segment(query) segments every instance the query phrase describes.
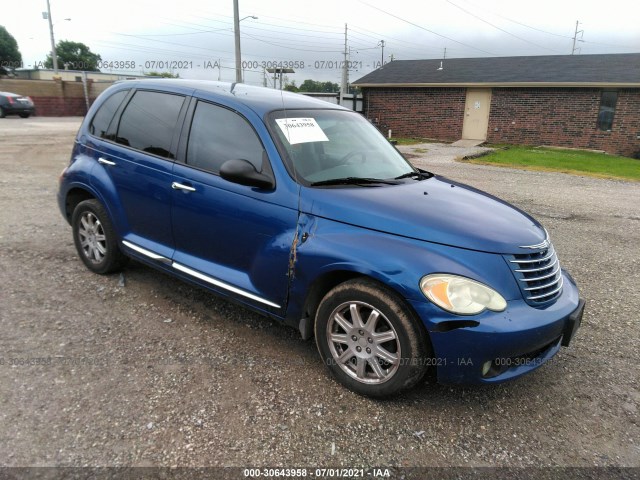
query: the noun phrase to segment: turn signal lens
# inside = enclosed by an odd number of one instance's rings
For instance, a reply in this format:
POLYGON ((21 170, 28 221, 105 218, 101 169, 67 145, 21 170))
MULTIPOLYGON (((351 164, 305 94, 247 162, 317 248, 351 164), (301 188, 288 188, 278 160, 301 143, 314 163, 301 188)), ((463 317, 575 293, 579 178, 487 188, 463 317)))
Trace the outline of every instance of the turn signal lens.
POLYGON ((468 278, 449 274, 433 274, 423 277, 420 283, 420 287, 424 295, 431 301, 446 311, 461 315, 473 315, 481 313, 486 309, 498 312, 506 309, 506 302, 500 294, 488 286, 468 278))

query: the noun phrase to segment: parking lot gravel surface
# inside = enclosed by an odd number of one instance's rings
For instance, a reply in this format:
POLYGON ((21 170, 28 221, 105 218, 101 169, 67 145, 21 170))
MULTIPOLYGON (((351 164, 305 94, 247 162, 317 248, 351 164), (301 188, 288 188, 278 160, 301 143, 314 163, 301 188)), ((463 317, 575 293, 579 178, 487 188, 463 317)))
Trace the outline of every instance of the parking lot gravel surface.
POLYGON ((80 118, 0 119, 0 292, 0 466, 280 466, 347 467, 364 466, 508 466, 605 466, 640 467, 639 383, 640 183, 467 164, 429 155, 432 144, 402 147, 414 164, 496 195, 533 214, 547 227, 563 265, 574 276, 588 305, 583 322, 573 343, 548 364, 518 381, 494 386, 446 386, 427 382, 394 399, 372 400, 349 392, 329 378, 312 341, 302 341, 298 332, 140 264, 131 263, 122 274, 101 276, 90 273, 76 256, 71 234, 56 205, 57 176, 67 163, 80 118))

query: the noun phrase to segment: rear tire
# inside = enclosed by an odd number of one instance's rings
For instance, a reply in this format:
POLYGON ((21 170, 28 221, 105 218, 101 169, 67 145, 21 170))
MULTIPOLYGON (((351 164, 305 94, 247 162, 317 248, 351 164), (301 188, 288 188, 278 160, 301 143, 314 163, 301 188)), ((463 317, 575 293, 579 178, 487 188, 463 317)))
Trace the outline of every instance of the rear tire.
POLYGON ((316 342, 320 355, 334 378, 354 392, 371 397, 381 397, 393 395, 418 383, 425 375, 431 354, 431 349, 426 332, 413 313, 395 292, 369 279, 354 279, 339 285, 330 291, 322 300, 316 314, 315 329, 316 342))
POLYGON ((103 205, 97 199, 91 199, 80 202, 76 207, 72 216, 72 225, 74 242, 79 255, 84 264, 92 271, 99 274, 107 274, 121 270, 128 263, 128 258, 120 251, 116 234, 109 217, 103 205))
POLYGON ((0 118, 4 118, 6 117, 6 113, 4 109, 1 106, 0 109, 0 118))
POLYGON ((22 113, 18 115, 22 118, 30 118, 28 117, 32 114, 28 113, 22 113))

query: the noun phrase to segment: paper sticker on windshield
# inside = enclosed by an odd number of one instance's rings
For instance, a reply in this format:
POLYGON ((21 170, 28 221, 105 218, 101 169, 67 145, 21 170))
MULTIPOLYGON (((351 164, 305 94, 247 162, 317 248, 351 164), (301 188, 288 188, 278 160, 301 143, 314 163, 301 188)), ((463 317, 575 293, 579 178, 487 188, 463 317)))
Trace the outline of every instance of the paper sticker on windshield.
POLYGON ((287 118, 285 119, 276 119, 276 122, 291 145, 302 143, 325 141, 329 141, 329 140, 314 118, 287 118))

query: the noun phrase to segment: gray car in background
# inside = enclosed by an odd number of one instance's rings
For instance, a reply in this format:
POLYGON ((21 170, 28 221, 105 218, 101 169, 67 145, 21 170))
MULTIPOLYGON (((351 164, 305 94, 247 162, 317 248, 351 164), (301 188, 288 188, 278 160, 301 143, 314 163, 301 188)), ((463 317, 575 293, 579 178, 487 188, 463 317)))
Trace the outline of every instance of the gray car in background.
POLYGON ((18 94, 7 92, 0 92, 0 118, 4 118, 8 115, 18 115, 22 118, 27 118, 35 112, 35 107, 31 98, 26 96, 22 96, 18 94))

